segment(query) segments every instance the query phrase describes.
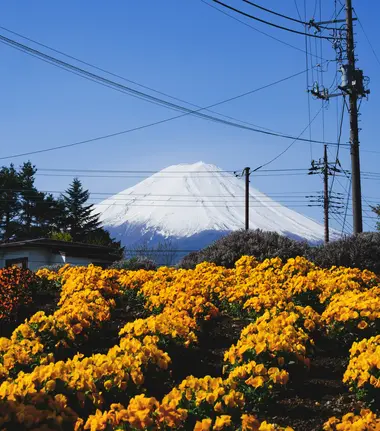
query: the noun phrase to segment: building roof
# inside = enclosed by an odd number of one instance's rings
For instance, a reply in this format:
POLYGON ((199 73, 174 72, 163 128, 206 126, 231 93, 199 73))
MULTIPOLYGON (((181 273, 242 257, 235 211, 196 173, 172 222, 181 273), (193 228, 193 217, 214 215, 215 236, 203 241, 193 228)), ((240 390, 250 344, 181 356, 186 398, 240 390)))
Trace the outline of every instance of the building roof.
POLYGON ((116 250, 111 247, 87 244, 76 242, 69 242, 44 238, 37 239, 18 241, 0 244, 0 250, 23 248, 43 248, 48 249, 53 253, 65 252, 68 254, 76 256, 99 257, 107 258, 111 260, 115 259, 116 250))
POLYGON ((78 248, 96 250, 108 251, 112 251, 113 249, 112 247, 102 246, 77 242, 72 242, 56 240, 51 239, 47 238, 38 238, 29 240, 17 241, 5 243, 0 244, 0 248, 27 247, 45 246, 50 247, 59 247, 63 250, 65 248, 78 248))

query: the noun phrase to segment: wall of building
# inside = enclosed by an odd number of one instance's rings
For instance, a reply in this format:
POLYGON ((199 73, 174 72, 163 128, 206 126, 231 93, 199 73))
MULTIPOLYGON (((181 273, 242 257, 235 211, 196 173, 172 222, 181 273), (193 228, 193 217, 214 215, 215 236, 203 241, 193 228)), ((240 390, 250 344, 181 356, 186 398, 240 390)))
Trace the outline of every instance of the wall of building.
POLYGON ((74 265, 81 265, 86 266, 92 262, 91 259, 85 257, 63 256, 60 254, 52 254, 48 249, 40 248, 27 248, 21 249, 5 249, 0 252, 0 268, 5 267, 7 259, 8 260, 28 258, 28 269, 35 270, 43 266, 57 264, 63 264, 68 263, 74 265))
POLYGON ((67 255, 64 257, 59 254, 51 254, 50 256, 51 264, 63 264, 68 263, 74 265, 81 265, 86 266, 91 263, 92 263, 91 260, 85 257, 76 257, 67 255))
POLYGON ((27 248, 23 249, 6 249, 0 252, 0 267, 6 267, 6 261, 12 259, 17 259, 28 258, 28 269, 35 270, 42 266, 50 264, 51 255, 48 250, 36 248, 27 248))

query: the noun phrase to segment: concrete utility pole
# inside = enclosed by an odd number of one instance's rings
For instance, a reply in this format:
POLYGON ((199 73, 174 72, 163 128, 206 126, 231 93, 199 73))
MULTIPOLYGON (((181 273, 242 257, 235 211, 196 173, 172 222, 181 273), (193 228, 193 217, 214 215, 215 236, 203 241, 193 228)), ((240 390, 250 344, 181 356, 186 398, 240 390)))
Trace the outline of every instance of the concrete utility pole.
POLYGON ((350 134, 351 163, 352 185, 353 228, 355 234, 363 232, 362 209, 361 181, 360 170, 359 139, 358 116, 358 109, 357 105, 358 97, 358 89, 357 85, 360 78, 357 73, 355 65, 355 50, 353 30, 352 1, 346 0, 347 49, 348 71, 349 82, 351 82, 349 94, 350 134))
POLYGON ((329 243, 329 187, 328 185, 329 169, 327 151, 327 145, 324 145, 324 166, 323 170, 324 178, 324 237, 325 243, 329 243))
POLYGON ((245 169, 244 167, 245 181, 245 230, 249 230, 249 187, 250 179, 249 181, 250 175, 250 167, 246 167, 245 169))

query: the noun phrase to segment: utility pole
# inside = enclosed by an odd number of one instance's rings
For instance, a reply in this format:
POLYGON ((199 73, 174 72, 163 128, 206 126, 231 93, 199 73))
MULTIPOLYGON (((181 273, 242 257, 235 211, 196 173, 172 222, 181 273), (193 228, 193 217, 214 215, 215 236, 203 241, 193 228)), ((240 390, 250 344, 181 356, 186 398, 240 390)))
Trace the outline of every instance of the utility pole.
POLYGON ((244 167, 245 183, 245 230, 249 230, 249 187, 250 179, 249 181, 250 175, 250 167, 246 167, 245 169, 244 167))
POLYGON ((323 170, 324 180, 324 237, 325 243, 329 243, 329 189, 328 185, 329 169, 327 151, 327 145, 324 145, 324 166, 323 170))
POLYGON ((352 1, 350 0, 346 0, 347 49, 348 71, 349 80, 356 85, 352 85, 349 93, 350 135, 351 164, 352 184, 352 196, 353 218, 353 223, 354 235, 363 232, 362 211, 361 181, 360 170, 359 137, 358 118, 358 109, 357 105, 358 97, 357 79, 359 79, 355 65, 355 50, 353 30, 352 1))
POLYGON ((344 20, 334 20, 329 22, 311 23, 316 27, 317 31, 321 31, 320 26, 321 24, 345 22, 345 29, 336 29, 334 34, 336 38, 334 42, 334 47, 337 53, 337 61, 341 65, 342 81, 338 88, 342 93, 330 94, 329 89, 319 86, 318 82, 314 83, 313 88, 309 92, 317 98, 327 101, 333 97, 348 96, 349 100, 348 107, 350 119, 350 141, 351 163, 352 197, 353 219, 353 233, 356 234, 363 232, 361 182, 359 144, 358 109, 358 100, 368 96, 371 91, 365 87, 369 81, 363 74, 362 70, 356 68, 355 48, 353 26, 353 22, 357 19, 353 15, 352 0, 346 0, 346 15, 344 20), (346 44, 341 43, 345 39, 346 44), (345 32, 344 36, 341 35, 345 32))
POLYGON ((327 145, 324 145, 324 158, 317 161, 312 160, 311 167, 309 170, 309 175, 317 175, 323 176, 323 180, 324 184, 323 193, 316 196, 306 196, 307 198, 311 198, 311 206, 322 206, 324 210, 324 240, 326 244, 330 241, 329 230, 330 212, 336 213, 343 208, 342 203, 342 198, 339 193, 332 193, 329 189, 329 177, 338 174, 343 171, 337 167, 337 163, 340 166, 338 159, 334 164, 333 162, 329 163, 327 152, 327 145))

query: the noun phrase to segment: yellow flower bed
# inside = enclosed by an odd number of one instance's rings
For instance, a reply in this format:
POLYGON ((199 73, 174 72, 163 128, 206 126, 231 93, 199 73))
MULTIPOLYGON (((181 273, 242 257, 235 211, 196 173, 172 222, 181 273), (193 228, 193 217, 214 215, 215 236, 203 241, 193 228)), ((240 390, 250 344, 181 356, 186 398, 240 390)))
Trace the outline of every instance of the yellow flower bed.
POLYGON ((367 409, 362 409, 359 415, 355 415, 354 413, 349 413, 345 415, 340 419, 333 417, 328 420, 323 426, 323 431, 367 431, 376 431, 380 430, 380 418, 377 418, 376 414, 367 409))
POLYGON ((176 409, 168 406, 164 407, 153 397, 146 397, 142 394, 133 398, 126 409, 120 404, 112 404, 110 410, 104 412, 97 410, 95 415, 91 415, 85 423, 84 430, 97 431, 102 431, 108 426, 115 430, 124 430, 127 425, 131 426, 127 429, 142 430, 165 430, 169 428, 176 429, 180 429, 187 416, 186 410, 182 409, 176 409))
POLYGON ((322 315, 322 321, 330 331, 347 331, 352 330, 361 331, 365 330, 369 331, 378 332, 380 325, 380 287, 374 287, 363 292, 357 291, 348 291, 336 294, 332 297, 330 302, 326 309, 322 315))
POLYGON ((42 393, 35 393, 29 395, 27 399, 21 402, 8 400, 4 401, 0 401, 0 425, 2 430, 16 431, 23 430, 32 430, 51 431, 67 429, 75 431, 81 431, 82 427, 83 421, 73 409, 68 406, 68 399, 64 395, 60 394, 53 397, 48 394, 42 393))
MULTIPOLYGON (((118 294, 119 288, 112 273, 105 272, 100 268, 91 265, 87 268, 81 268, 65 266, 59 270, 58 274, 52 272, 63 282, 58 310, 47 317, 44 312, 39 312, 15 329, 10 339, 0 338, 0 379, 7 377, 10 373, 14 375, 22 368, 34 366, 52 361, 54 350, 60 347, 67 347, 81 335, 86 340, 86 334, 90 328, 98 327, 105 321, 109 320, 111 310, 115 305, 115 300, 110 296, 118 294)), ((39 271, 40 276, 49 276, 46 271, 39 271)))
POLYGON ((147 337, 141 342, 134 338, 125 338, 121 340, 120 345, 110 349, 107 355, 97 354, 87 358, 82 355, 78 355, 71 359, 37 367, 30 373, 20 372, 15 380, 3 382, 0 386, 0 399, 11 401, 18 401, 27 399, 29 395, 36 393, 48 393, 52 395, 57 395, 63 390, 77 398, 79 405, 83 405, 87 398, 94 406, 101 406, 103 402, 102 393, 113 389, 123 391, 130 390, 132 386, 139 389, 144 384, 144 371, 153 365, 160 369, 166 370, 170 362, 168 354, 157 348, 157 337, 147 337))
POLYGON ((192 317, 184 310, 180 311, 168 307, 161 313, 157 315, 153 315, 145 319, 138 319, 125 325, 119 333, 120 336, 124 336, 143 337, 147 335, 157 335, 163 342, 167 339, 171 339, 187 347, 197 342, 197 337, 195 332, 199 330, 196 320, 192 317))
POLYGON ((347 384, 355 391, 364 391, 363 395, 370 395, 377 396, 377 399, 380 399, 380 335, 367 339, 363 339, 362 341, 353 343, 353 344, 350 350, 350 360, 346 371, 343 378, 343 382, 347 384))
POLYGON ((289 379, 289 374, 286 370, 281 370, 277 367, 273 367, 267 368, 262 364, 251 361, 239 366, 235 367, 228 375, 224 383, 232 389, 239 391, 244 394, 247 402, 252 405, 253 404, 261 403, 269 398, 274 389, 286 385, 289 379))
POLYGON ((181 382, 179 386, 173 389, 163 398, 162 403, 164 407, 168 406, 174 408, 181 408, 186 409, 188 416, 196 419, 205 415, 209 416, 213 415, 214 417, 220 414, 236 413, 244 408, 245 402, 245 398, 243 393, 229 387, 227 383, 220 377, 214 378, 208 376, 201 378, 197 378, 190 376, 181 382))
MULTIPOLYGON (((315 331, 327 328, 331 333, 337 328, 336 336, 355 330, 356 336, 370 329, 377 331, 380 314, 380 281, 372 272, 343 268, 320 269, 303 258, 290 259, 284 263, 278 258, 258 262, 255 258, 245 256, 238 261, 232 270, 203 262, 192 271, 163 267, 156 271, 103 270, 97 267, 63 267, 57 273, 46 270, 39 270, 37 275, 62 284, 58 309, 51 315, 37 313, 16 329, 10 338, 0 338, 0 429, 82 430, 165 430, 172 429, 260 431, 291 430, 258 419, 249 413, 277 389, 285 389, 295 367, 305 370, 309 367, 315 331), (256 318, 242 331, 239 341, 225 352, 225 372, 223 377, 188 377, 167 393, 161 401, 149 396, 149 378, 165 375, 169 382, 171 359, 166 351, 173 342, 189 347, 197 343, 197 336, 206 321, 224 313, 256 318), (119 298, 129 298, 128 293, 141 297, 148 316, 125 324, 119 332, 121 342, 104 354, 94 354, 88 357, 79 354, 65 361, 54 362, 54 352, 85 342, 88 332, 109 320, 119 298), (321 315, 316 312, 317 307, 326 308, 321 315), (124 406, 117 401, 122 396, 124 406)), ((344 381, 355 389, 379 389, 379 335, 354 344, 344 381)), ((340 419, 332 418, 324 425, 326 430, 343 430, 358 424, 379 424, 367 410, 359 416, 347 415, 340 419)))
POLYGON ((232 366, 246 362, 252 359, 263 363, 267 366, 278 365, 282 367, 289 365, 291 361, 296 361, 308 367, 310 364, 310 360, 307 356, 308 352, 308 347, 312 345, 312 341, 304 330, 296 325, 299 315, 293 312, 282 311, 278 313, 272 313, 268 311, 253 323, 244 328, 237 344, 232 346, 225 354, 224 359, 228 365, 232 366))
POLYGON ((333 267, 329 270, 319 270, 318 287, 321 292, 320 295, 320 302, 327 302, 331 297, 337 293, 351 292, 356 291, 365 291, 380 284, 380 278, 370 271, 366 270, 360 270, 356 268, 333 267))
POLYGON ((196 422, 194 429, 194 431, 219 431, 217 430, 234 431, 236 430, 241 431, 295 431, 290 427, 283 427, 273 424, 269 423, 266 421, 260 422, 254 415, 243 414, 240 419, 240 423, 236 425, 233 421, 231 416, 227 415, 223 415, 219 416, 213 421, 212 419, 208 418, 196 422))

